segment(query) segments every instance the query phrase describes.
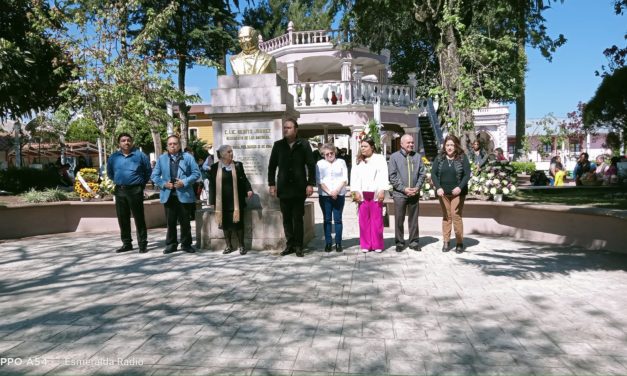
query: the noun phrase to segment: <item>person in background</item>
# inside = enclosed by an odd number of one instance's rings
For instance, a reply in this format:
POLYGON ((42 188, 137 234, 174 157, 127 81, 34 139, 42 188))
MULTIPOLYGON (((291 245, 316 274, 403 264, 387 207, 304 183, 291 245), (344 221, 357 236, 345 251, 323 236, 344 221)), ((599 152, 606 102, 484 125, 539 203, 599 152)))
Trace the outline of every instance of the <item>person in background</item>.
POLYGON ((345 202, 346 186, 348 183, 348 170, 344 161, 336 156, 337 148, 331 143, 321 146, 321 152, 324 158, 316 163, 316 180, 318 185, 319 203, 323 213, 324 222, 325 246, 325 252, 331 252, 333 246, 332 242, 331 229, 332 221, 335 220, 335 247, 337 252, 342 252, 342 232, 343 228, 342 219, 342 215, 345 202))
POLYGON ((420 154, 414 151, 415 145, 413 136, 406 134, 401 137, 400 143, 401 149, 392 154, 388 163, 389 180, 393 188, 392 195, 394 201, 395 213, 395 235, 396 251, 401 252, 405 249, 404 234, 404 225, 406 214, 408 215, 409 233, 409 248, 415 251, 422 251, 419 242, 419 225, 418 221, 419 213, 419 208, 420 190, 425 178, 425 168, 420 154))
POLYGON ((582 176, 587 173, 591 171, 591 165, 589 161, 589 156, 587 152, 582 152, 579 157, 573 172, 577 186, 583 185, 582 180, 582 176))
POLYGON ((183 251, 189 253, 196 253, 192 245, 190 205, 195 202, 195 194, 193 190, 193 186, 200 176, 198 165, 191 154, 181 152, 180 140, 178 136, 172 135, 166 139, 167 153, 160 155, 151 177, 156 186, 160 188, 160 202, 164 205, 167 224, 166 247, 162 253, 167 254, 176 252, 179 243, 177 237, 177 223, 180 223, 180 244, 183 251))
POLYGON ((127 133, 120 133, 117 138, 120 149, 109 156, 107 167, 107 175, 116 185, 114 190, 116 210, 123 246, 115 251, 119 253, 133 250, 130 225, 131 212, 134 218, 140 254, 147 252, 147 230, 145 220, 143 201, 144 201, 144 189, 151 176, 151 170, 149 158, 142 152, 133 146, 133 137, 127 133))
POLYGON ((558 169, 563 171, 564 170, 561 159, 561 156, 558 154, 551 159, 550 164, 549 172, 550 178, 550 185, 552 186, 554 185, 555 177, 556 172, 558 169))
POLYGON ((486 164, 488 160, 488 156, 484 149, 481 146, 479 139, 475 139, 472 144, 471 158, 474 163, 477 170, 480 170, 486 164))
POLYGON ((382 207, 386 191, 389 187, 387 162, 382 154, 375 153, 376 148, 373 138, 367 137, 360 141, 360 153, 357 159, 357 164, 352 168, 350 184, 353 200, 358 203, 358 210, 360 234, 360 243, 361 251, 365 253, 373 250, 378 253, 384 250, 382 207))
POLYGON ((456 242, 455 250, 457 254, 464 252, 463 236, 463 222, 462 218, 464 203, 468 190, 468 184, 470 177, 470 166, 469 161, 462 149, 458 138, 453 135, 448 135, 444 141, 443 148, 434 161, 431 175, 433 183, 436 188, 436 193, 439 199, 443 217, 442 222, 443 241, 442 252, 447 252, 450 250, 449 245, 452 227, 454 227, 456 242))
POLYGON ((596 158, 596 167, 595 172, 597 176, 598 180, 603 180, 605 173, 609 167, 605 160, 605 156, 603 155, 598 155, 596 158))
POLYGON ((563 167, 560 162, 560 164, 555 166, 555 173, 554 182, 553 186, 563 186, 566 173, 563 168, 563 167))
POLYGON ((315 149, 313 150, 313 154, 315 162, 317 163, 318 161, 323 159, 322 150, 321 152, 322 144, 323 143, 317 143, 317 145, 315 149))
POLYGON ((496 160, 499 161, 508 161, 508 159, 509 158, 505 157, 504 152, 502 148, 499 147, 495 149, 496 155, 496 160))
POLYGON ((210 189, 210 196, 209 200, 210 204, 215 206, 215 216, 218 227, 222 229, 224 234, 226 246, 222 254, 228 254, 234 251, 232 240, 233 234, 237 235, 238 243, 238 250, 241 255, 245 255, 247 251, 245 247, 244 228, 245 230, 244 217, 244 210, 246 206, 246 198, 251 198, 253 194, 251 185, 245 174, 243 163, 233 160, 233 148, 229 145, 223 145, 218 149, 217 156, 219 161, 212 165, 209 173, 210 189))

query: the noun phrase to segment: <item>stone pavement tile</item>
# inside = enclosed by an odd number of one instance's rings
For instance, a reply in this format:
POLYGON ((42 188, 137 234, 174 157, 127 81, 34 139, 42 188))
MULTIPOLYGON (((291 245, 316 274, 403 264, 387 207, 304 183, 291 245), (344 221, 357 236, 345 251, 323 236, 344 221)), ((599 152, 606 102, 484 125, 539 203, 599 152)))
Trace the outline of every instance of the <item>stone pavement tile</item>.
POLYGON ((513 356, 508 352, 494 352, 496 351, 489 352, 477 350, 477 357, 478 363, 491 366, 511 366, 515 364, 513 356))
POLYGON ((223 337, 230 338, 237 333, 238 329, 237 327, 230 327, 215 325, 203 325, 203 327, 200 331, 195 334, 196 337, 223 337))
POLYGON ((288 360, 266 359, 259 359, 256 364, 256 369, 267 369, 289 371, 291 372, 294 364, 294 360, 288 360))
POLYGON ((254 340, 238 339, 231 339, 227 346, 225 346, 220 356, 226 358, 252 358, 255 353, 256 353, 259 346, 254 340))
POLYGON ((102 345, 96 344, 76 344, 70 343, 68 344, 61 344, 46 352, 42 357, 49 359, 58 359, 62 360, 69 359, 77 362, 90 359, 94 355, 102 348, 102 345))
POLYGON ((12 341, 8 341, 0 340, 0 353, 4 354, 10 349, 22 343, 24 341, 20 340, 12 341))
POLYGON ((130 364, 139 364, 149 366, 158 364, 158 361, 164 356, 161 354, 149 354, 137 352, 134 352, 129 355, 125 357, 116 358, 116 360, 120 359, 124 359, 127 365, 130 364))
POLYGON ((200 338, 196 337, 159 335, 154 335, 140 346, 137 350, 143 353, 164 353, 181 352, 186 351, 192 347, 192 345, 200 338))
POLYGON ((627 368, 610 356, 561 356, 560 360, 565 363, 566 367, 568 368, 576 374, 616 375, 623 375, 627 374, 627 368))
POLYGON ((586 343, 557 342, 559 347, 565 354, 570 355, 581 356, 588 356, 605 355, 609 354, 600 354, 596 351, 594 347, 586 343))
POLYGON ((564 354, 563 350, 556 344, 546 336, 542 336, 535 338, 524 338, 516 337, 521 344, 525 352, 533 354, 548 355, 555 355, 564 354))
POLYGON ((411 340, 399 339, 390 340, 386 339, 385 342, 386 353, 388 360, 394 359, 413 360, 411 359, 431 360, 440 359, 440 355, 438 352, 437 344, 432 342, 422 341, 418 339, 411 340))
POLYGON ((118 341, 109 341, 102 344, 100 350, 92 357, 99 358, 124 359, 128 357, 147 341, 141 338, 140 339, 130 340, 125 341, 123 344, 118 341))
POLYGON ((439 351, 440 359, 450 362, 452 364, 474 364, 479 362, 480 355, 476 351, 473 345, 469 341, 463 342, 437 342, 437 347, 439 351))
POLYGON ((232 338, 226 337, 200 337, 191 347, 188 351, 192 356, 218 357, 222 353, 224 349, 228 344, 232 338))
POLYGON ((393 339, 394 337, 393 322, 382 322, 364 321, 362 328, 362 336, 366 338, 374 338, 393 339))
POLYGON ((386 350, 385 345, 385 340, 381 339, 367 338, 355 337, 351 337, 345 336, 341 344, 340 348, 345 349, 357 349, 361 352, 370 352, 385 353, 386 350))
POLYGON ((563 367, 564 368, 560 368, 554 367, 556 368, 544 367, 531 367, 533 374, 540 376, 570 376, 575 375, 570 369, 563 367))
POLYGON ((19 357, 23 358, 32 357, 40 357, 47 352, 60 345, 59 343, 45 342, 25 341, 20 344, 4 351, 2 355, 9 357, 19 357))
POLYGON ((292 370, 290 369, 279 369, 258 367, 258 368, 253 369, 251 376, 291 376, 292 374, 292 370))
POLYGON ((26 327, 19 329, 2 338, 6 341, 17 340, 40 341, 45 341, 49 339, 55 335, 65 330, 70 326, 66 325, 53 325, 37 324, 32 326, 26 327))
POLYGON ((534 374, 534 369, 531 367, 516 365, 506 366, 484 365, 479 364, 472 366, 479 375, 484 375, 488 376, 493 375, 505 376, 516 375, 530 375, 534 374))
POLYGON ((384 352, 376 352, 362 351, 362 349, 356 348, 351 348, 349 368, 349 373, 383 374, 388 372, 387 360, 384 352))
POLYGON ((98 327, 94 326, 91 326, 73 325, 49 338, 48 341, 51 342, 56 342, 60 343, 65 342, 74 342, 78 340, 92 332, 98 327))
POLYGON ((157 376, 172 376, 176 375, 187 376, 187 375, 194 376, 218 375, 223 376, 250 376, 253 370, 254 369, 250 368, 222 367, 168 367, 154 366, 150 375, 157 376))
POLYGON ((426 375, 479 375, 475 369, 472 365, 456 364, 451 364, 444 362, 430 362, 425 362, 426 375))
POLYGON ((416 359, 407 359, 393 358, 389 360, 388 373, 392 375, 426 375, 426 370, 425 366, 424 361, 418 358, 416 359))
POLYGON ((194 336, 200 332, 204 327, 203 325, 196 325, 181 324, 174 326, 168 333, 167 331, 167 335, 174 336, 179 336, 177 335, 186 336, 194 336))
POLYGON ((329 372, 332 373, 335 369, 336 360, 338 351, 337 347, 322 348, 300 347, 296 360, 294 363, 293 368, 294 372, 298 374, 302 371, 329 372))

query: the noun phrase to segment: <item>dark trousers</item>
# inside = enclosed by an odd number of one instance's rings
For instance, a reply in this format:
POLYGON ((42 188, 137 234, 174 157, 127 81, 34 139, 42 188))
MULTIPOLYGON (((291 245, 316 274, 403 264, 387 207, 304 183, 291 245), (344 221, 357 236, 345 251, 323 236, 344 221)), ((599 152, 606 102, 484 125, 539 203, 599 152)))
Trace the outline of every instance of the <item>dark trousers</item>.
POLYGON ((319 196, 319 202, 323 213, 324 223, 325 242, 327 245, 332 244, 332 238, 331 234, 332 226, 332 220, 334 220, 335 226, 335 244, 341 245, 342 241, 343 224, 342 221, 342 214, 345 202, 345 196, 338 196, 335 200, 330 196, 319 196))
POLYGON ((283 218, 283 225, 288 247, 303 247, 304 227, 304 211, 305 197, 300 198, 291 198, 287 199, 283 198, 280 199, 280 208, 283 218))
POLYGON ((129 186, 122 186, 118 185, 115 189, 115 196, 116 212, 119 226, 121 233, 121 239, 124 245, 129 247, 132 246, 131 227, 130 223, 131 213, 134 219, 137 235, 138 245, 144 248, 147 244, 147 230, 145 220, 143 203, 144 197, 143 186, 139 185, 129 186))
POLYGON ((177 223, 180 223, 181 231, 180 242, 183 248, 191 247, 192 243, 189 204, 185 203, 181 203, 176 195, 170 195, 167 202, 164 205, 167 224, 166 248, 175 248, 178 246, 177 235, 177 223))
POLYGON ((419 212, 419 196, 417 195, 412 197, 393 197, 395 209, 395 245, 405 245, 404 238, 404 224, 406 213, 408 217, 409 231, 409 246, 417 246, 419 243, 419 228, 418 224, 419 212))

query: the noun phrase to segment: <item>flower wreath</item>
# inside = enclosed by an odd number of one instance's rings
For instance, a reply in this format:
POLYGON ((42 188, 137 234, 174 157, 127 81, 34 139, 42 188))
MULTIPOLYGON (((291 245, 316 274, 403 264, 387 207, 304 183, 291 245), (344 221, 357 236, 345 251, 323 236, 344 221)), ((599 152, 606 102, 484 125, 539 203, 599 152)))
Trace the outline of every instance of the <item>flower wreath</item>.
POLYGON ((381 131, 382 125, 378 124, 373 118, 369 122, 364 125, 364 130, 359 134, 358 139, 360 143, 366 138, 372 138, 374 142, 376 150, 374 151, 380 151, 382 146, 381 143, 381 131))
POLYGON ((74 190, 78 193, 81 200, 88 200, 92 198, 99 198, 98 191, 99 193, 99 184, 98 182, 99 178, 97 170, 93 168, 83 168, 78 172, 74 186, 74 190))

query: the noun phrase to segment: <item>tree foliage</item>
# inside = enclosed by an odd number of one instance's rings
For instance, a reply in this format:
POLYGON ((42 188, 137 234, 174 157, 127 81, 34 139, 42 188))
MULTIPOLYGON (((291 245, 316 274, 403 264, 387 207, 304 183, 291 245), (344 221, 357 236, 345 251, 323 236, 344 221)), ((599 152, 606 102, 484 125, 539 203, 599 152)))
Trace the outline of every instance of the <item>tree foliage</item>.
MULTIPOLYGON (((612 46, 605 49, 603 53, 608 60, 608 66, 602 66, 602 72, 597 71, 594 73, 598 76, 600 75, 604 77, 612 74, 615 70, 624 66, 627 58, 627 46, 623 47, 620 47, 616 45, 612 45, 612 46)), ((627 7, 627 0, 614 0, 614 10, 616 15, 623 15, 625 10, 627 7)), ((627 34, 625 34, 624 38, 627 42, 627 34)))
POLYGON ((55 8, 51 8, 46 1, 14 0, 3 0, 0 4, 0 119, 12 118, 17 119, 29 114, 58 106, 63 100, 61 93, 73 77, 74 63, 67 55, 63 47, 51 36, 51 32, 61 28, 55 8))
POLYGON ((586 126, 598 128, 599 127, 612 128, 618 130, 622 130, 625 138, 627 131, 627 67, 623 67, 615 70, 611 75, 604 77, 593 98, 588 102, 583 111, 583 121, 586 126))
POLYGON ((427 82, 426 87, 437 81, 429 93, 440 97, 443 120, 450 132, 459 135, 465 130, 472 128, 472 110, 486 105, 489 100, 512 101, 523 89, 523 78, 526 60, 520 57, 517 46, 520 35, 517 30, 522 23, 525 29, 522 38, 540 49, 547 56, 564 41, 562 36, 555 39, 548 38, 541 12, 547 8, 538 1, 522 0, 515 2, 505 2, 493 0, 424 0, 420 1, 406 0, 353 0, 349 2, 338 0, 334 4, 339 8, 345 7, 343 27, 354 29, 357 43, 364 43, 377 52, 385 47, 401 58, 392 60, 392 71, 423 73, 418 77, 427 82), (423 60, 402 58, 406 56, 422 56, 423 60))
MULTIPOLYGON (((196 64, 214 67, 221 72, 225 72, 225 55, 236 46, 237 24, 229 1, 223 0, 138 0, 140 5, 132 18, 132 24, 139 27, 135 30, 131 29, 132 35, 147 35, 141 40, 143 49, 151 59, 164 60, 172 62, 176 71, 178 91, 185 93, 185 84, 186 70, 196 64), (161 18, 161 22, 154 23, 155 18, 161 18)), ((185 100, 177 101, 180 117, 181 143, 183 147, 187 146, 188 138, 188 107, 185 100)), ((238 7, 238 1, 234 1, 235 6, 238 7)))
POLYGON ((261 0, 254 5, 246 8, 243 14, 242 24, 257 29, 265 40, 268 40, 287 33, 288 22, 292 21, 296 30, 326 30, 330 28, 333 20, 332 1, 328 0, 261 0))

